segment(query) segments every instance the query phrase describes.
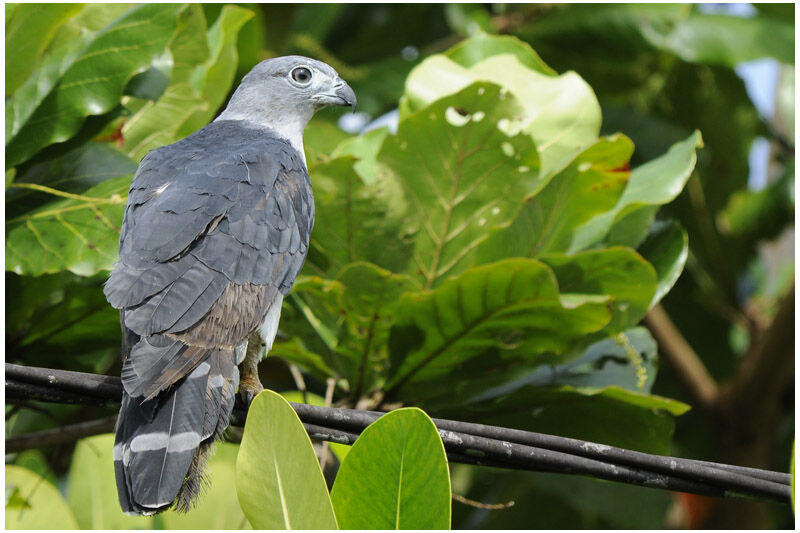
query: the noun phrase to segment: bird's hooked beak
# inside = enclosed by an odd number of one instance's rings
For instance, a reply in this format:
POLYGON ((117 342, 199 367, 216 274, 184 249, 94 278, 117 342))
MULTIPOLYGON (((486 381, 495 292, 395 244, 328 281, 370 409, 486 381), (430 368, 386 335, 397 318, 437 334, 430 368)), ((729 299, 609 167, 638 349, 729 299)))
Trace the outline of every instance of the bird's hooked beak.
POLYGON ((316 100, 323 105, 332 105, 351 106, 353 112, 355 112, 357 99, 353 90, 343 79, 337 77, 333 82, 332 93, 317 94, 316 100))

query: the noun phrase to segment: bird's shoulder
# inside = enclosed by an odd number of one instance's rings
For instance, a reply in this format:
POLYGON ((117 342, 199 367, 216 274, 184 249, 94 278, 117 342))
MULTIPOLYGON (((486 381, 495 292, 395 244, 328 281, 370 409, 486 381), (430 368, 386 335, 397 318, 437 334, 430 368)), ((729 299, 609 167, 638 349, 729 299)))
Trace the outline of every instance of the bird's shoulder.
POLYGON ((263 128, 241 121, 224 120, 213 122, 182 140, 150 151, 141 162, 132 183, 132 190, 139 188, 159 187, 169 182, 196 187, 205 185, 203 179, 218 178, 225 180, 244 182, 257 186, 272 186, 278 174, 286 174, 295 179, 309 179, 302 155, 286 140, 268 128, 263 128))

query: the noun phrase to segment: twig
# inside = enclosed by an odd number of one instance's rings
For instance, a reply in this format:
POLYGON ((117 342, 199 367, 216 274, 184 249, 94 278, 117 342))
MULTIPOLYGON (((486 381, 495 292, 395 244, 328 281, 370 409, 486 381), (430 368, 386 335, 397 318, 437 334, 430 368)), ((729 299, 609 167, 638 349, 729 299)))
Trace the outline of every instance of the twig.
MULTIPOLYGON (((497 467, 587 475, 609 480, 658 488, 718 496, 737 496, 744 495, 788 503, 790 490, 788 475, 774 472, 758 471, 725 465, 704 464, 690 460, 657 456, 571 439, 504 428, 444 420, 434 420, 451 461, 497 467)), ((102 393, 107 401, 117 400, 123 394, 119 378, 59 371, 59 381, 42 397, 36 395, 45 387, 26 388, 24 378, 40 380, 43 375, 52 377, 53 371, 6 364, 7 397, 16 397, 20 391, 34 394, 26 398, 59 401, 60 394, 67 394, 70 400, 80 399, 80 382, 85 381, 85 400, 98 401, 98 383, 103 382, 102 393), (70 386, 71 391, 61 391, 54 386, 70 386), (10 389, 18 392, 10 395, 10 389)), ((383 413, 324 407, 292 403, 311 437, 320 440, 352 444, 363 430, 383 413)), ((233 418, 234 423, 243 424, 246 418, 246 407, 237 405, 233 418)))
POLYGON ((487 504, 473 500, 457 494, 453 493, 451 495, 452 499, 462 504, 481 509, 492 510, 500 510, 509 508, 514 506, 516 503, 512 500, 506 503, 492 504, 487 504))

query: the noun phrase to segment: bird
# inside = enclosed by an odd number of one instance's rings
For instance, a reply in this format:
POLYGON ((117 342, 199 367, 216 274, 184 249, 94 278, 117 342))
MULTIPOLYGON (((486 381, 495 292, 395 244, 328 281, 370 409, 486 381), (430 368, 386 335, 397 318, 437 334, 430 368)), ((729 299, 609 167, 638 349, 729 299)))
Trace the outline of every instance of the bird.
POLYGON ((356 106, 355 92, 327 63, 301 56, 284 56, 262 61, 246 74, 223 110, 213 122, 178 142, 151 150, 141 161, 130 185, 120 233, 118 258, 103 289, 109 304, 120 312, 123 398, 117 423, 113 457, 120 507, 128 515, 152 515, 174 506, 179 511, 191 510, 206 483, 204 467, 215 443, 227 428, 237 391, 246 401, 262 390, 257 371, 258 362, 271 348, 277 331, 283 297, 289 292, 304 262, 314 221, 314 202, 303 147, 303 130, 316 111, 328 105, 356 106))

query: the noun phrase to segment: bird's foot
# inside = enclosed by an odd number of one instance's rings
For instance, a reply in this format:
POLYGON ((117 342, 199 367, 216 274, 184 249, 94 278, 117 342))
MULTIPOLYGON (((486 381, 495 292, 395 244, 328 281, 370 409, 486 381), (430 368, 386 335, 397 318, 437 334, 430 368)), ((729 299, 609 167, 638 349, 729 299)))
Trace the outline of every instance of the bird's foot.
POLYGON ((246 372, 240 380, 239 385, 239 394, 246 405, 249 406, 251 402, 264 388, 261 383, 258 376, 257 369, 250 372, 246 372))

